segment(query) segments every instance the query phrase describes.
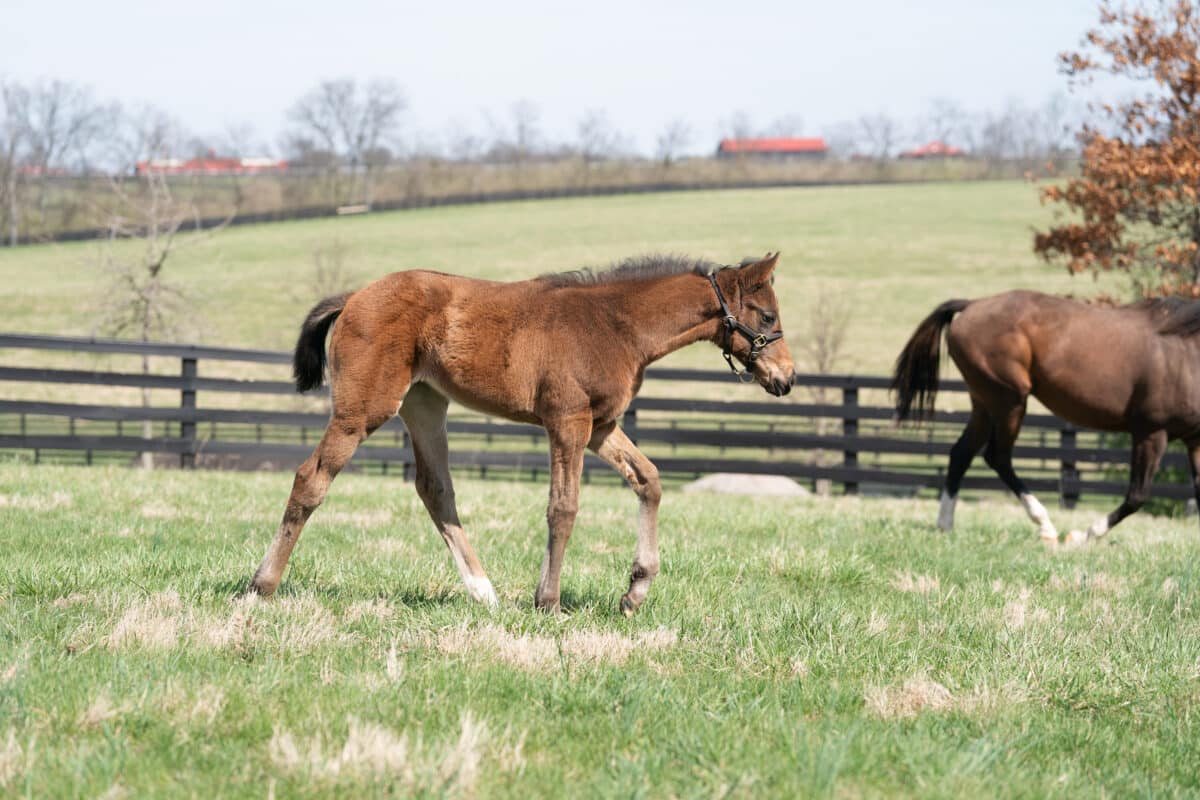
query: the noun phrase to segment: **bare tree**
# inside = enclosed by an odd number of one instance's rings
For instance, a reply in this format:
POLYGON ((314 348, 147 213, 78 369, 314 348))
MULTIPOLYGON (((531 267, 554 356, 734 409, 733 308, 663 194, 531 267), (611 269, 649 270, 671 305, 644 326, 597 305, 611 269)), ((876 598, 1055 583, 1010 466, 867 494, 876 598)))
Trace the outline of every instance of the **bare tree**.
POLYGON ((971 133, 971 116, 962 105, 952 99, 942 97, 933 99, 920 125, 921 134, 924 139, 939 141, 962 148, 970 148, 973 143, 971 133))
POLYGON ((756 136, 755 128, 748 113, 743 110, 737 110, 727 117, 722 119, 719 124, 719 136, 723 139, 729 138, 736 139, 752 138, 756 136))
POLYGON ((692 128, 684 118, 676 117, 666 123, 656 140, 656 157, 664 167, 671 167, 679 158, 693 138, 692 128))
POLYGON ((511 107, 512 129, 512 148, 517 161, 525 161, 532 157, 539 146, 541 137, 539 126, 540 113, 537 107, 531 102, 527 100, 520 100, 511 107))
MULTIPOLYGON (((824 284, 818 284, 811 293, 805 329, 800 339, 802 345, 799 353, 805 369, 817 375, 831 375, 838 369, 845 356, 845 346, 853 317, 854 305, 850 294, 839 292, 824 284)), ((815 386, 808 389, 813 404, 826 404, 829 400, 829 388, 821 386, 815 386)), ((836 422, 830 418, 818 416, 814 421, 816 434, 823 437, 836 422)), ((830 494, 832 484, 827 480, 817 481, 818 494, 830 494)), ((814 455, 815 464, 819 466, 826 463, 828 452, 819 450, 814 455)))
POLYGON ((611 125, 605 112, 601 110, 588 110, 579 120, 576 127, 578 139, 578 151, 586 165, 619 156, 624 151, 628 149, 628 144, 625 138, 611 125))
POLYGON ((761 131, 761 135, 769 137, 792 138, 798 138, 804 136, 804 125, 803 118, 798 114, 787 114, 776 118, 761 131))
MULTIPOLYGON (((301 97, 291 108, 289 116, 294 126, 292 141, 315 143, 315 149, 321 149, 336 156, 339 162, 331 167, 335 170, 344 165, 355 178, 351 188, 351 199, 369 204, 372 200, 374 171, 384 162, 378 156, 397 135, 401 116, 407 105, 403 92, 395 81, 382 79, 371 81, 361 88, 355 80, 347 78, 323 82, 301 97)), ((334 203, 342 201, 336 174, 330 177, 334 203)))
POLYGON ((3 217, 10 247, 18 243, 20 231, 19 194, 22 159, 26 151, 26 131, 22 123, 20 110, 25 102, 23 96, 25 89, 18 85, 5 82, 0 84, 0 213, 3 217))
MULTIPOLYGON (((186 139, 172 119, 154 109, 146 109, 124 118, 117 151, 125 168, 110 178, 112 201, 104 210, 107 233, 98 253, 97 264, 109 277, 108 289, 101 299, 97 330, 107 335, 151 341, 177 338, 182 315, 190 306, 186 292, 164 272, 170 257, 183 244, 195 244, 203 238, 197 235, 182 238, 178 235, 190 220, 199 233, 199 212, 193 203, 181 197, 167 175, 150 167, 137 171, 136 164, 168 156, 178 151, 186 139)), ((204 232, 210 234, 228 224, 236 209, 232 207, 224 222, 204 232)), ((152 453, 142 453, 142 466, 153 467, 152 453)), ((143 406, 150 406, 150 390, 142 389, 143 406)), ((143 432, 145 439, 152 436, 152 425, 146 421, 143 432)), ((149 358, 142 357, 142 372, 149 373, 149 358)))
POLYGON ((832 155, 839 159, 845 160, 858 153, 858 128, 854 123, 842 122, 831 126, 823 132, 828 147, 832 155))
POLYGON ((44 221, 46 215, 50 181, 56 174, 87 171, 92 160, 93 150, 104 132, 111 127, 115 110, 97 102, 88 88, 56 80, 32 84, 24 94, 25 100, 22 112, 28 154, 27 159, 31 179, 36 188, 35 205, 27 205, 27 212, 36 206, 37 215, 44 221))
POLYGON ((862 116, 858 121, 857 126, 861 142, 868 150, 867 155, 880 162, 890 157, 900 135, 899 126, 893 118, 883 113, 862 116))
POLYGON ((474 131, 468 123, 460 119, 456 118, 451 120, 449 125, 450 129, 445 138, 445 153, 451 160, 461 162, 470 162, 478 160, 483 154, 485 147, 484 138, 474 131))

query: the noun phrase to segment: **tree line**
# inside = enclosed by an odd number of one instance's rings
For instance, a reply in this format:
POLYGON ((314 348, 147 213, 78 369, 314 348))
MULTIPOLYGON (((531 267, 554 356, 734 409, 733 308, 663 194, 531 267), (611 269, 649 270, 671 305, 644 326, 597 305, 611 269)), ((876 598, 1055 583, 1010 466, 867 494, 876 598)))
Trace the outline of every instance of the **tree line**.
MULTIPOLYGON (((582 171, 611 162, 653 163, 667 171, 700 149, 712 154, 719 138, 799 137, 813 134, 799 114, 787 114, 760 124, 742 110, 721 118, 707 148, 695 125, 680 115, 664 122, 649 151, 638 152, 633 137, 620 129, 603 109, 587 109, 575 120, 573 132, 557 140, 546 133, 538 106, 527 100, 516 101, 501 115, 485 115, 477 126, 456 119, 440 137, 417 132, 403 87, 393 79, 360 80, 343 78, 320 82, 291 103, 283 133, 273 147, 246 125, 233 125, 218 134, 197 135, 162 110, 147 105, 127 106, 98 98, 87 86, 58 79, 24 83, 0 79, 0 232, 11 245, 26 231, 42 230, 55 193, 69 191, 71 178, 105 178, 113 196, 130 189, 135 164, 151 159, 203 157, 208 154, 237 157, 279 154, 297 172, 323 182, 322 194, 337 203, 347 198, 370 204, 380 173, 408 162, 440 162, 521 166, 537 162, 572 162, 582 171)), ((905 122, 880 112, 818 130, 828 142, 832 158, 885 161, 905 147, 935 139, 947 142, 983 159, 1036 161, 1069 157, 1075 148, 1071 130, 1078 129, 1079 109, 1060 93, 1032 107, 1013 101, 993 112, 971 112, 955 101, 936 98, 918 118, 905 122)), ((106 225, 110 203, 91 200, 72 205, 58 227, 106 225)))

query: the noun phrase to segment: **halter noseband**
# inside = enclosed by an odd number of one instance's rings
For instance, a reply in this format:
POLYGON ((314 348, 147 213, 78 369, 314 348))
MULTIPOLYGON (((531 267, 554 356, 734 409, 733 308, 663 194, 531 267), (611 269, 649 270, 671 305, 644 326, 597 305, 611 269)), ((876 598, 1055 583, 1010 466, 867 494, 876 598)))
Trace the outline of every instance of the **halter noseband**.
POLYGON ((725 334, 722 349, 722 355, 729 365, 732 372, 745 383, 754 379, 750 370, 739 370, 734 362, 732 354, 733 332, 738 332, 749 342, 750 350, 745 359, 746 366, 752 367, 763 350, 770 344, 783 336, 782 332, 764 333, 757 332, 740 322, 730 310, 716 280, 716 272, 709 272, 708 278, 715 292, 720 307, 725 334))

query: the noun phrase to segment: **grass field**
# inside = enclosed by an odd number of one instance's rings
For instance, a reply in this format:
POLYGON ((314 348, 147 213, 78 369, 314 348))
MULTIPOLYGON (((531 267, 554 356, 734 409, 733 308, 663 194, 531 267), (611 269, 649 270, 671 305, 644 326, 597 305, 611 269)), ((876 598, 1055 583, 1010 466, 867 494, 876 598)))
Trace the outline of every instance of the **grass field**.
MULTIPOLYGON (((0 796, 261 796, 921 796, 1196 796, 1200 789, 1200 543, 1194 521, 1135 516, 1100 546, 1054 552, 1042 549, 1015 501, 962 507, 956 534, 936 534, 933 502, 842 499, 748 500, 667 493, 662 508, 663 571, 640 615, 628 621, 615 612, 632 553, 635 501, 626 490, 587 486, 564 574, 565 620, 546 617, 530 607, 543 546, 545 485, 462 482, 458 493, 466 524, 503 600, 494 613, 469 603, 410 485, 359 476, 341 478, 303 536, 284 586, 272 602, 245 602, 237 594, 269 540, 288 490, 289 476, 0 466, 0 796)), ((1061 527, 1090 521, 1080 513, 1056 512, 1061 527)))
MULTIPOLYGON (((231 228, 196 245, 181 247, 166 268, 192 297, 185 339, 230 346, 284 349, 292 345, 300 321, 317 297, 313 253, 339 240, 346 250, 346 269, 356 286, 387 272, 417 267, 506 280, 612 261, 644 252, 683 253, 726 263, 778 249, 784 253, 777 281, 785 330, 794 350, 800 351, 816 288, 853 299, 855 306, 841 370, 873 375, 887 370, 916 324, 937 304, 951 296, 977 296, 1019 286, 1091 294, 1094 283, 1038 261, 1032 253, 1032 230, 1051 218, 1038 202, 1036 186, 1020 182, 962 183, 705 192, 493 204, 231 228)), ((97 265, 100 245, 86 243, 0 249, 0 310, 6 331, 91 334, 107 278, 97 265)), ((673 366, 721 366, 711 348, 691 347, 667 361, 673 366)))

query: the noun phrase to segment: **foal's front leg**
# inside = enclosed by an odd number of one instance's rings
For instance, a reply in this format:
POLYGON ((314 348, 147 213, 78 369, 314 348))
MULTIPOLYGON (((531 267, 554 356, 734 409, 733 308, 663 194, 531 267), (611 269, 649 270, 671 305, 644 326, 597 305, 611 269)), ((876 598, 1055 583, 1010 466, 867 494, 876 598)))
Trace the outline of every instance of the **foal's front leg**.
POLYGON ((639 498, 639 509, 636 550, 631 570, 629 588, 619 603, 622 613, 631 617, 645 600, 652 582, 659 571, 660 560, 657 536, 657 515, 662 492, 657 468, 613 422, 595 430, 588 446, 623 477, 639 498))
POLYGON ((535 607, 548 612, 560 611, 560 578, 565 548, 572 531, 578 508, 578 494, 582 469, 584 448, 590 438, 592 421, 589 414, 545 423, 550 442, 550 494, 547 512, 548 530, 547 548, 535 597, 535 607))

